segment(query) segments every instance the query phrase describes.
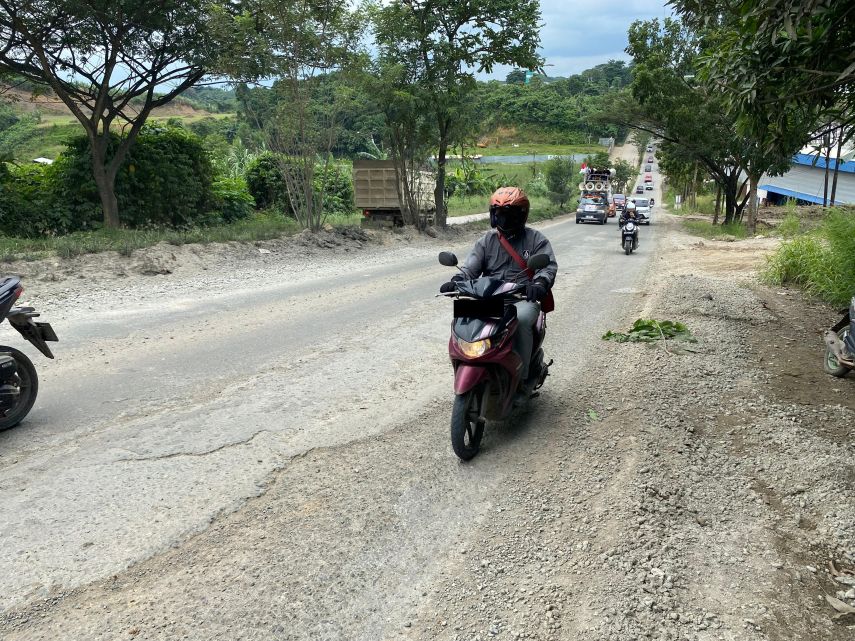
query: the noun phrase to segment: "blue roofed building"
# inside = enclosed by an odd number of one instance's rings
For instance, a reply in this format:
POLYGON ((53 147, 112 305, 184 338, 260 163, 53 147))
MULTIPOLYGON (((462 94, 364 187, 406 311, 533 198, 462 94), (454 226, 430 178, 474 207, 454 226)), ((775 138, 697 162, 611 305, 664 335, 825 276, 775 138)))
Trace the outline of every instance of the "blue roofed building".
MULTIPOLYGON (((758 197, 761 203, 765 200, 769 205, 781 205, 793 198, 801 204, 822 204, 825 190, 826 163, 825 158, 806 153, 799 153, 793 159, 791 169, 781 176, 775 177, 764 175, 758 186, 758 197)), ((843 153, 839 159, 832 157, 829 162, 828 183, 828 191, 829 205, 832 190, 833 170, 839 161, 839 166, 834 204, 855 204, 855 150, 850 149, 847 153, 843 153)))

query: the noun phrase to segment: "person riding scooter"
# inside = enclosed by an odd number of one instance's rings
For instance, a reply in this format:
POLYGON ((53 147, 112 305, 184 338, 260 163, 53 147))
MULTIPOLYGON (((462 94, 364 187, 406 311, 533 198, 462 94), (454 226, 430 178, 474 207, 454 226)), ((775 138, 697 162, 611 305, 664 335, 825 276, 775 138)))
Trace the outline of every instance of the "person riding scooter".
POLYGON ((529 199, 521 189, 514 187, 504 187, 497 190, 491 197, 489 210, 492 229, 478 240, 458 274, 441 286, 440 292, 445 293, 455 291, 459 280, 478 278, 484 276, 509 281, 518 280, 525 267, 525 261, 537 254, 547 254, 550 260, 547 266, 534 273, 527 284, 526 299, 515 304, 519 326, 515 339, 514 351, 520 356, 523 364, 521 375, 524 388, 529 388, 536 382, 538 372, 529 372, 534 338, 534 325, 542 309, 545 313, 553 309, 551 292, 557 273, 557 264, 551 244, 541 232, 526 226, 530 205, 529 199))
POLYGON ((634 200, 630 200, 626 205, 619 219, 619 227, 622 228, 628 220, 635 220, 637 208, 636 204, 634 200))

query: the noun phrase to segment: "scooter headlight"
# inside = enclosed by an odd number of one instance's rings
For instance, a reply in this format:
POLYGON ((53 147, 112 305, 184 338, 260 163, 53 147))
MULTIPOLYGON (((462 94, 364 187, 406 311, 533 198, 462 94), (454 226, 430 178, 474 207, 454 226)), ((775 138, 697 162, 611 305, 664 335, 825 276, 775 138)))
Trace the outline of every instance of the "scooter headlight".
POLYGON ((476 358, 482 356, 490 349, 491 345, 490 338, 473 342, 469 342, 458 338, 457 343, 459 348, 464 355, 470 358, 476 358))

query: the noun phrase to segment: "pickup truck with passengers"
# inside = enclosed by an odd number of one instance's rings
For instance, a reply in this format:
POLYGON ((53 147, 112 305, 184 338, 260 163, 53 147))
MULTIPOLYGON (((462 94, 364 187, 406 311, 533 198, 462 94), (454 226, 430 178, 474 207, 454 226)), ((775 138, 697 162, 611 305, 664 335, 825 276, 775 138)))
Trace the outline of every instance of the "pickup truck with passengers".
POLYGON ((596 222, 600 224, 606 224, 610 213, 611 180, 615 172, 615 169, 594 169, 587 172, 579 185, 580 193, 580 198, 576 213, 576 223, 589 222, 596 222))

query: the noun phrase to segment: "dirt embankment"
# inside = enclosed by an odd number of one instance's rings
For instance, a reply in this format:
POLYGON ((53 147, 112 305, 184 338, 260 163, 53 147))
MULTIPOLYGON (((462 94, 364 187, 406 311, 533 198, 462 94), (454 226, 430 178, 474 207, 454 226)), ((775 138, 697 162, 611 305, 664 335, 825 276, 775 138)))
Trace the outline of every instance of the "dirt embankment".
MULTIPOLYGON (((24 113, 31 113, 37 111, 45 114, 60 115, 66 115, 73 121, 74 116, 65 104, 54 93, 50 92, 35 95, 28 91, 0 85, 0 94, 7 100, 11 101, 15 110, 24 113)), ((206 111, 197 109, 179 99, 151 112, 153 117, 169 117, 176 116, 180 117, 214 115, 206 111)))

